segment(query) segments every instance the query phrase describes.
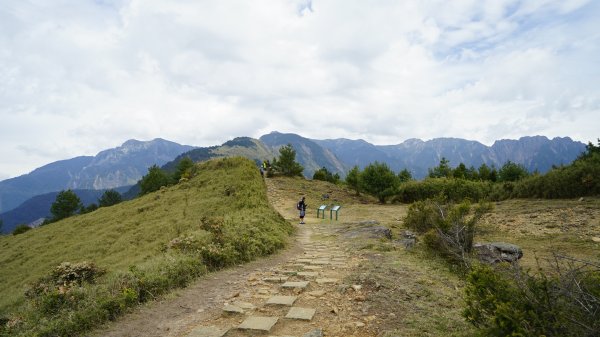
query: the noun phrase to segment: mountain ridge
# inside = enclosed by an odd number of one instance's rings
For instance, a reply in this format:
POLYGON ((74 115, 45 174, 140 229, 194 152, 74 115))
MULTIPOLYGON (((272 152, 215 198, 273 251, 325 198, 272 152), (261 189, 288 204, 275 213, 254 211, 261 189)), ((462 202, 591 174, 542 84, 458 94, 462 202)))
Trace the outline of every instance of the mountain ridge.
POLYGON ((184 145, 158 138, 150 141, 140 141, 131 139, 117 147, 101 151, 95 156, 81 156, 53 162, 35 169, 29 173, 16 177, 0 181, 0 212, 5 212, 15 208, 28 199, 34 196, 66 189, 102 189, 115 188, 134 184, 145 174, 148 167, 154 164, 161 165, 182 153, 195 147, 184 145))
POLYGON ((510 161, 524 165, 531 172, 537 171, 543 173, 551 169, 553 165, 567 164, 573 161, 579 154, 585 150, 585 143, 574 141, 568 137, 555 137, 551 139, 544 136, 527 136, 514 140, 497 140, 491 147, 477 141, 446 137, 432 139, 425 141, 413 138, 394 145, 375 145, 362 140, 337 139, 313 140, 319 144, 328 148, 339 156, 341 160, 352 166, 357 165, 362 168, 374 161, 385 162, 394 170, 398 171, 405 168, 409 169, 415 178, 424 178, 427 174, 429 168, 437 166, 442 156, 450 161, 450 165, 454 167, 463 162, 467 167, 471 166, 478 167, 484 163, 489 166, 501 167, 505 162, 510 161))

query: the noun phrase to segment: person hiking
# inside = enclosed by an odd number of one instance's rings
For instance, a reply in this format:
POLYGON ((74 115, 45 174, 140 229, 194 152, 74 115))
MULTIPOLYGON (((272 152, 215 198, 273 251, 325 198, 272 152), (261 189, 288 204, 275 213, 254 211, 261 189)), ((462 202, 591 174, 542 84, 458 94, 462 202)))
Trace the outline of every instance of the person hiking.
POLYGON ((304 219, 307 206, 305 202, 305 197, 301 197, 303 198, 297 203, 297 210, 299 210, 300 225, 301 224, 305 224, 304 219))

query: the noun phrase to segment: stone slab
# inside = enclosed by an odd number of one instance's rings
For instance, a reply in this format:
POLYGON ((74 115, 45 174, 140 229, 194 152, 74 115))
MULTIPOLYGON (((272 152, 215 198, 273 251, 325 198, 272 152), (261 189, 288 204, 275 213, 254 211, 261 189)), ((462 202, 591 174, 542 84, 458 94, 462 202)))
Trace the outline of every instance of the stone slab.
POLYGON ((300 258, 295 260, 297 261, 295 262, 300 263, 309 263, 313 262, 313 260, 308 258, 300 258))
POLYGON ((296 301, 297 297, 298 296, 273 296, 268 300, 266 304, 269 305, 279 305, 292 306, 295 301, 296 301))
POLYGON ((320 297, 325 295, 327 293, 323 290, 315 290, 317 291, 312 291, 308 292, 308 295, 316 297, 320 297))
POLYGON ((277 273, 286 275, 290 276, 293 276, 297 274, 299 272, 295 270, 279 270, 281 271, 277 271, 277 273))
POLYGON ((331 262, 327 260, 315 260, 311 262, 311 265, 327 265, 331 264, 331 262))
POLYGON ((308 266, 304 266, 303 270, 320 270, 324 268, 321 266, 314 265, 310 265, 308 266))
POLYGON ((290 278, 287 276, 280 276, 278 277, 271 277, 263 278, 263 281, 273 283, 279 283, 287 281, 290 278))
POLYGON ((314 277, 316 277, 320 274, 317 272, 299 272, 298 271, 297 276, 305 278, 314 277))
POLYGON ((228 331, 227 329, 223 329, 213 326, 199 326, 201 327, 197 327, 190 332, 186 337, 223 337, 228 331))
POLYGON ((322 329, 315 329, 309 332, 304 334, 302 337, 324 337, 324 335, 322 329))
POLYGON ((241 308, 237 306, 229 304, 228 304, 223 307, 223 311, 228 313, 235 314, 243 314, 244 312, 245 311, 241 308))
POLYGON ((293 282, 289 281, 282 284, 283 289, 284 288, 299 288, 304 289, 308 286, 309 282, 307 281, 301 281, 293 282))
POLYGON ((319 284, 333 284, 338 283, 339 280, 335 278, 323 278, 319 279, 316 279, 316 282, 319 284))
POLYGON ((311 321, 317 309, 311 308, 292 307, 285 317, 286 318, 291 319, 304 320, 311 321))
POLYGON ((237 301, 233 303, 233 305, 243 309, 246 310, 252 310, 256 309, 256 307, 253 303, 237 301))
POLYGON ((238 327, 238 329, 245 330, 252 330, 265 331, 267 332, 271 330, 273 326, 277 323, 278 319, 277 317, 252 316, 251 316, 242 322, 238 327))

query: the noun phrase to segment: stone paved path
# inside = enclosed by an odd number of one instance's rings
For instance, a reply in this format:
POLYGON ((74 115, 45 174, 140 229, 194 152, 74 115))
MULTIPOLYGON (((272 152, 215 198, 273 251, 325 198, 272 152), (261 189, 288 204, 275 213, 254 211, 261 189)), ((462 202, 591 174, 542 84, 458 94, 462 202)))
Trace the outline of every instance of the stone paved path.
MULTIPOLYGON (((298 225, 298 234, 296 239, 302 250, 299 254, 277 264, 251 273, 240 286, 241 291, 237 292, 224 304, 221 311, 213 313, 202 321, 194 320, 178 337, 242 337, 259 335, 273 337, 353 336, 360 337, 375 335, 366 328, 369 318, 364 318, 364 309, 361 302, 364 298, 359 287, 354 287, 350 284, 342 284, 348 273, 360 263, 360 256, 348 249, 332 238, 332 224, 309 218, 306 225, 298 225)), ((202 317, 208 316, 203 313, 202 317)))

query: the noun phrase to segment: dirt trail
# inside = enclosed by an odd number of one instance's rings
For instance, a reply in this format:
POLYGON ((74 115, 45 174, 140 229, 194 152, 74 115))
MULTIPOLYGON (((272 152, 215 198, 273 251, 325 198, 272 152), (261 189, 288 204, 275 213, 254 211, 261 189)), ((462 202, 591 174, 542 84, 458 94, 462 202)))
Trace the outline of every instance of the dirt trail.
MULTIPOLYGON (((364 305, 365 297, 360 286, 344 283, 344 278, 357 268, 362 259, 360 255, 337 240, 334 234, 337 225, 317 219, 311 214, 306 220, 307 224, 299 226, 294 241, 287 250, 273 256, 209 275, 168 298, 147 305, 96 333, 95 336, 148 336, 207 337, 226 336, 230 337, 262 335, 269 336, 354 336, 359 337, 376 336, 369 323, 376 319, 365 315, 364 305), (288 302, 284 304, 274 304, 270 302, 288 302), (260 326, 252 326, 253 322, 260 326)), ((270 202, 287 220, 297 223, 296 213, 290 206, 296 201, 280 192, 267 178, 270 202)))

